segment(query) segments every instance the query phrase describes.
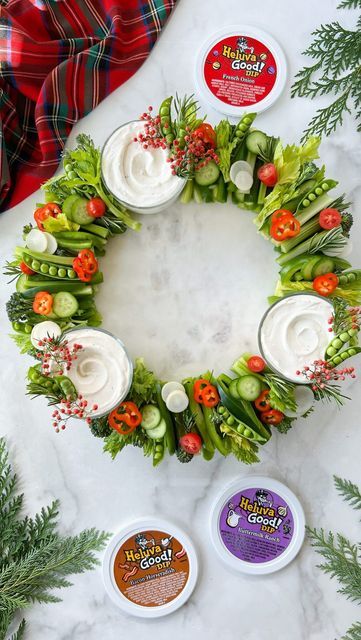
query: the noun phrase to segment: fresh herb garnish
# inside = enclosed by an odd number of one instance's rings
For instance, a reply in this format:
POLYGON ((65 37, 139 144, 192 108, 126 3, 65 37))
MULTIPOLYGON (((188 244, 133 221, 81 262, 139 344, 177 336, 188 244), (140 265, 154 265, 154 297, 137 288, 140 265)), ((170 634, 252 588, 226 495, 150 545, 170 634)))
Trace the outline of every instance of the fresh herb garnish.
POLYGON ((295 411, 297 407, 294 395, 295 384, 287 381, 283 378, 274 373, 264 373, 263 375, 267 385, 269 386, 270 390, 268 398, 272 407, 283 412, 287 409, 295 411))
POLYGON ((132 386, 128 395, 128 399, 132 400, 138 407, 151 402, 156 396, 156 390, 157 380, 152 371, 148 370, 145 365, 143 358, 137 358, 135 362, 135 366, 133 374, 132 386))

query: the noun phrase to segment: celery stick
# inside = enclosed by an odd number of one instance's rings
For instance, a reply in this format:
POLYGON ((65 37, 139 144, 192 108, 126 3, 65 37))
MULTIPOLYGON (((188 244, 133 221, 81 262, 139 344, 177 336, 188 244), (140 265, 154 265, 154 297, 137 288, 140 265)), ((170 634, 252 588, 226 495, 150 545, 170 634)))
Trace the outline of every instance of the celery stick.
POLYGON ((267 190, 267 186, 262 182, 261 182, 258 193, 257 203, 259 204, 263 204, 264 202, 267 190))
POLYGON ((310 220, 303 226, 302 226, 298 235, 279 243, 282 253, 286 253, 308 238, 316 233, 321 230, 318 217, 315 217, 310 220))
POLYGON ((282 266, 291 259, 300 255, 304 253, 308 253, 310 248, 310 247, 314 246, 315 238, 319 239, 329 232, 328 229, 317 234, 315 234, 303 242, 299 244, 290 251, 288 253, 284 253, 275 260, 282 266))
POLYGON ((315 200, 307 207, 300 212, 295 214, 301 225, 301 226, 309 220, 315 215, 325 208, 326 208, 335 200, 326 193, 315 200))
POLYGON ((188 204, 193 198, 193 191, 194 183, 193 179, 189 179, 186 184, 181 194, 180 200, 182 204, 188 204))

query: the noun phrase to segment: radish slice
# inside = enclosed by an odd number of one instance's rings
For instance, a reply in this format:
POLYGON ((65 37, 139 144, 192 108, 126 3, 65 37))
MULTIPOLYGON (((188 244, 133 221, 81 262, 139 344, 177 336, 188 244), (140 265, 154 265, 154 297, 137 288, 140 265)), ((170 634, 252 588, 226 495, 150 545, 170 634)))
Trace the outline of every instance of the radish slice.
POLYGON ((47 242, 47 247, 46 252, 50 254, 54 254, 56 252, 58 245, 56 238, 51 234, 47 232, 43 232, 43 234, 46 238, 47 242))
POLYGON ((296 411, 287 410, 284 412, 286 416, 294 418, 300 417, 306 413, 313 405, 315 400, 314 395, 312 391, 309 387, 303 385, 299 385, 295 387, 294 394, 297 406, 296 411))
POLYGON ((171 381, 164 384, 161 391, 161 396, 164 402, 166 402, 168 397, 172 392, 177 390, 180 391, 184 392, 184 386, 179 382, 175 381, 171 381))
POLYGON ((245 171, 239 171, 236 175, 233 181, 236 186, 237 186, 238 190, 242 192, 243 193, 249 191, 253 183, 253 178, 251 174, 249 172, 245 171))
POLYGON ((179 413, 183 411, 188 407, 189 401, 188 397, 185 391, 177 390, 173 390, 168 396, 166 401, 166 405, 169 411, 175 413, 179 413))
POLYGON ((248 162, 240 160, 235 162, 231 165, 230 172, 230 177, 232 182, 236 181, 234 180, 236 176, 240 171, 244 172, 244 171, 249 173, 249 174, 253 176, 253 168, 248 162))
POLYGON ((47 251, 47 239, 45 233, 37 229, 33 229, 26 235, 26 245, 30 250, 43 253, 47 251))
POLYGON ((44 321, 34 325, 32 330, 30 338, 32 343, 34 347, 40 351, 44 349, 43 345, 39 346, 39 341, 41 341, 45 338, 52 337, 57 338, 61 336, 62 332, 60 326, 56 323, 52 321, 44 321))

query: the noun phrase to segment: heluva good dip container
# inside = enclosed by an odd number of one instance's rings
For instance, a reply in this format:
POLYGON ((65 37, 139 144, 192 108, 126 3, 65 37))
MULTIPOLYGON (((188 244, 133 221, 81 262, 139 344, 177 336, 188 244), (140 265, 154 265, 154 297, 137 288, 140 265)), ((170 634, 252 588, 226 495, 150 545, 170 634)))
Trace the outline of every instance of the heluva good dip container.
POLYGON ((271 573, 283 568, 295 558, 303 543, 305 531, 305 521, 303 509, 297 497, 282 483, 266 477, 250 475, 235 481, 224 490, 216 502, 211 517, 211 536, 213 544, 221 560, 229 567, 236 571, 249 574, 260 575, 271 573))
POLYGON ((112 538, 106 551, 103 562, 103 577, 106 590, 115 604, 126 613, 145 618, 154 618, 163 616, 171 613, 183 605, 189 598, 195 586, 198 572, 198 565, 196 553, 190 538, 176 526, 163 520, 149 518, 136 521, 123 529, 112 538))
POLYGON ((287 74, 287 68, 285 56, 279 44, 268 34, 255 27, 239 25, 226 28, 216 33, 208 39, 199 51, 196 67, 196 84, 204 99, 215 109, 229 116, 241 116, 245 111, 252 112, 260 112, 270 107, 279 97, 285 85, 287 74))

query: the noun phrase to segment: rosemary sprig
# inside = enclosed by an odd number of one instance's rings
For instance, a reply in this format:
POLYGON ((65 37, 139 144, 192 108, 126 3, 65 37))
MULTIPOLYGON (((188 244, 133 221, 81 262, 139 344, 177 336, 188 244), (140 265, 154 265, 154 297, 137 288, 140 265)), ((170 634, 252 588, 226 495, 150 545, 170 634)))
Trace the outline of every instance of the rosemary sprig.
POLYGON ((22 273, 20 267, 18 263, 18 261, 11 261, 13 262, 6 261, 5 268, 4 266, 3 273, 4 275, 11 276, 11 279, 6 283, 8 284, 12 283, 20 277, 22 273))
POLYGON ((309 247, 308 252, 312 254, 315 253, 321 252, 325 249, 332 250, 336 249, 336 250, 344 248, 347 244, 347 239, 343 233, 342 228, 338 227, 333 228, 327 231, 317 234, 311 238, 309 247))
POLYGON ((295 411, 297 407, 294 395, 295 384, 288 381, 274 373, 265 373, 264 376, 266 382, 270 388, 269 400, 272 407, 283 412, 286 408, 292 411, 295 411))

